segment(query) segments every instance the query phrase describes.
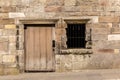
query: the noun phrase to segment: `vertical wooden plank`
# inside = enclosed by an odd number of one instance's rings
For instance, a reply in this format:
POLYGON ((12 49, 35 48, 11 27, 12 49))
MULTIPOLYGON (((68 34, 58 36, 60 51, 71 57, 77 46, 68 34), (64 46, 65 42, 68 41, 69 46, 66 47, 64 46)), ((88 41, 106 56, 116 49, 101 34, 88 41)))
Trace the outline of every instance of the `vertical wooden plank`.
POLYGON ((46 56, 47 62, 47 70, 52 70, 52 31, 51 27, 47 27, 46 31, 47 35, 46 36, 47 40, 46 38, 47 42, 46 40, 47 45, 46 47, 47 51, 46 49, 47 53, 47 58, 46 56))
POLYGON ((29 61, 28 57, 29 59, 28 55, 29 51, 28 47, 29 45, 28 44, 29 40, 28 42, 29 38, 29 35, 28 37, 29 31, 28 29, 25 29, 25 45, 26 43, 25 48, 25 69, 26 71, 29 67, 29 61))
POLYGON ((41 53, 42 55, 41 50, 42 44, 41 46, 42 41, 41 36, 42 38, 41 34, 42 35, 41 31, 42 33, 40 26, 39 28, 39 70, 41 70, 41 53))
POLYGON ((28 49, 29 53, 28 52, 29 60, 29 70, 34 70, 34 28, 32 27, 28 27, 30 32, 29 33, 29 41, 28 39, 29 43, 28 42, 29 46, 29 51, 28 49))
POLYGON ((40 32, 41 30, 40 38, 41 39, 40 42, 41 40, 40 44, 41 48, 40 46, 41 50, 40 52, 41 54, 41 60, 40 58, 41 62, 41 70, 46 70, 46 28, 45 27, 41 27, 41 28, 40 32))
POLYGON ((40 40, 39 36, 40 38, 39 34, 40 35, 39 31, 39 27, 34 27, 34 44, 35 42, 34 47, 34 66, 35 70, 39 70, 40 64, 39 59, 40 61, 40 41, 38 40, 40 40))
POLYGON ((28 26, 27 31, 27 37, 28 35, 27 39, 28 38, 26 42, 27 42, 27 55, 26 53, 27 59, 27 70, 30 70, 31 66, 30 68, 30 52, 29 48, 30 50, 29 46, 31 46, 30 41, 30 28, 28 26))
MULTIPOLYGON (((51 41, 51 46, 52 54, 51 52, 52 60, 52 69, 54 72, 55 68, 55 54, 53 50, 52 43, 51 41)), ((52 31, 51 29, 52 35, 51 33, 52 37, 52 40, 55 40, 55 28, 53 27, 51 27, 52 31)))

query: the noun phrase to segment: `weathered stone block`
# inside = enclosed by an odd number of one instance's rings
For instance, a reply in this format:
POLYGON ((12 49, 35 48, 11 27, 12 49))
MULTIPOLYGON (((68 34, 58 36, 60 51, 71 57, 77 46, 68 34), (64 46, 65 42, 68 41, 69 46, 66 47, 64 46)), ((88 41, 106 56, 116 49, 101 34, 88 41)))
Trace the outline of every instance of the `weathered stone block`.
POLYGON ((114 53, 114 49, 100 49, 96 52, 99 53, 114 53))
POLYGON ((56 28, 55 31, 56 34, 59 35, 65 34, 66 31, 65 30, 60 28, 56 28))
POLYGON ((120 34, 110 34, 112 35, 108 35, 108 40, 111 41, 115 41, 120 40, 120 34))
POLYGON ((14 19, 0 19, 0 24, 4 25, 5 24, 14 24, 14 19))
POLYGON ((99 0, 99 4, 102 6, 109 6, 109 0, 99 0))
POLYGON ((3 63, 12 63, 16 62, 16 55, 3 55, 3 63))
POLYGON ((94 35, 98 34, 101 35, 102 34, 106 35, 110 33, 110 29, 108 28, 92 28, 92 34, 96 34, 94 35))
POLYGON ((103 11, 105 13, 104 11, 104 7, 103 6, 95 5, 94 5, 92 9, 94 10, 91 12, 97 12, 95 11, 99 12, 99 16, 102 15, 103 11))
MULTIPOLYGON (((9 18, 24 18, 25 16, 26 15, 22 12, 9 12, 9 18)), ((16 23, 16 22, 15 21, 15 23, 16 23)))
POLYGON ((61 55, 61 61, 60 65, 61 69, 59 70, 64 71, 71 71, 72 69, 72 63, 71 65, 73 58, 72 60, 72 55, 61 55), (62 61, 63 60, 65 61, 62 61))
POLYGON ((0 29, 0 35, 1 37, 3 33, 3 29, 0 29))
MULTIPOLYGON (((62 11, 65 12, 79 12, 81 10, 80 7, 80 6, 75 7, 77 6, 64 6, 63 8, 62 6, 62 11)), ((69 1, 68 0, 68 2, 69 2, 69 1)))
POLYGON ((115 28, 119 27, 119 23, 112 23, 113 27, 115 28))
POLYGON ((24 29, 19 29, 19 35, 24 35, 24 29))
POLYGON ((57 5, 58 6, 59 5, 60 6, 64 5, 64 0, 46 0, 46 5, 49 6, 57 5))
POLYGON ((111 33, 118 33, 116 34, 120 33, 120 28, 118 27, 114 27, 110 29, 112 30, 111 33))
MULTIPOLYGON (((92 41, 92 48, 95 49, 109 49, 107 46, 107 40, 99 40, 101 41, 98 40, 96 41, 92 41)), ((110 47, 110 49, 111 49, 111 48, 110 47)), ((94 51, 94 50, 93 49, 93 51, 94 51)))
POLYGON ((98 17, 99 16, 93 16, 92 19, 92 23, 98 23, 99 22, 98 17))
POLYGON ((22 68, 24 68, 24 64, 25 66, 24 61, 24 55, 23 54, 19 54, 17 58, 17 59, 19 62, 19 66, 22 68))
POLYGON ((0 25, 0 29, 3 29, 4 27, 4 25, 0 25))
POLYGON ((119 40, 115 41, 110 41, 104 40, 98 41, 100 40, 96 41, 92 41, 93 45, 92 46, 93 49, 119 49, 120 45, 119 46, 120 42, 119 40), (112 45, 112 46, 111 47, 111 45, 112 45))
POLYGON ((8 6, 17 5, 18 3, 17 4, 18 0, 11 0, 13 1, 7 0, 0 0, 0 5, 3 6, 8 6))
POLYGON ((89 67, 88 65, 86 68, 91 69, 111 69, 113 65, 114 57, 113 56, 115 55, 111 54, 94 54, 93 56, 92 54, 88 62, 89 67), (108 57, 109 57, 109 58, 108 59, 108 57))
POLYGON ((84 55, 73 55, 74 59, 73 58, 72 64, 73 68, 72 69, 73 71, 78 70, 80 70, 86 68, 88 65, 89 60, 89 56, 87 55, 82 56, 84 55))
MULTIPOLYGON (((46 3, 47 2, 47 0, 39 0, 41 3, 46 3)), ((48 0, 48 1, 50 1, 48 0)))
POLYGON ((21 5, 26 6, 37 6, 41 5, 44 6, 44 5, 46 1, 47 0, 30 0, 32 1, 27 0, 25 1, 21 1, 21 5))
POLYGON ((93 26, 91 27, 96 28, 109 28, 109 25, 104 23, 95 23, 91 25, 93 26))
POLYGON ((1 36, 0 38, 0 42, 8 42, 9 41, 8 36, 1 36))
POLYGON ((114 40, 112 41, 108 41, 106 47, 114 49, 119 49, 120 45, 119 46, 120 42, 119 40, 114 40), (111 47, 111 45, 112 45, 112 46, 111 47))
POLYGON ((9 54, 11 54, 16 55, 17 54, 17 50, 9 50, 9 54))
POLYGON ((56 40, 57 42, 61 42, 61 37, 60 36, 56 36, 56 40))
POLYGON ((28 9, 24 12, 33 12, 38 13, 36 12, 40 13, 38 12, 44 12, 44 6, 40 6, 42 5, 38 6, 34 6, 27 8, 28 9))
POLYGON ((116 17, 112 16, 100 16, 99 18, 99 22, 108 22, 106 23, 115 22, 119 22, 119 17, 115 16, 116 17))
POLYGON ((9 43, 9 50, 16 50, 16 43, 9 43))
POLYGON ((108 40, 108 35, 100 34, 101 35, 98 34, 94 35, 96 34, 92 35, 92 41, 97 40, 108 40))
POLYGON ((114 53, 117 54, 119 54, 120 53, 120 49, 114 49, 114 53))
MULTIPOLYGON (((92 11, 92 7, 90 6, 86 6, 88 5, 84 6, 63 6, 62 9, 63 12, 79 12, 83 13, 87 11, 92 11)), ((86 16, 87 16, 87 15, 86 14, 86 16)))
POLYGON ((0 17, 1 19, 8 18, 8 16, 9 18, 8 13, 0 13, 0 17))
POLYGON ((56 64, 60 64, 60 57, 62 56, 58 55, 55 55, 56 63, 56 64))
POLYGON ((0 51, 8 51, 8 42, 0 42, 0 51))
POLYGON ((16 36, 9 36, 9 42, 14 43, 12 42, 16 42, 16 36))
POLYGON ((23 42, 19 42, 19 49, 22 50, 24 49, 24 43, 23 42))
POLYGON ((0 64, 0 75, 4 75, 4 68, 3 64, 0 64))
POLYGON ((115 11, 119 11, 120 10, 119 7, 115 6, 108 6, 110 7, 106 7, 105 10, 108 11, 112 11, 110 12, 115 11))
POLYGON ((12 24, 10 25, 5 25, 5 29, 16 29, 16 25, 12 24))
POLYGON ((85 12, 83 11, 82 13, 81 11, 78 15, 80 15, 80 13, 81 13, 82 16, 99 16, 100 14, 100 12, 95 12, 97 11, 93 12, 92 11, 88 13, 87 11, 85 12))
POLYGON ((72 6, 76 5, 76 0, 65 0, 64 3, 65 6, 72 6))
MULTIPOLYGON (((0 12, 4 13, 11 12, 15 12, 16 11, 16 7, 14 6, 4 6, 6 5, 3 6, 0 8, 0 12)), ((4 2, 4 1, 3 0, 3 2, 4 2)))
POLYGON ((24 42, 24 35, 20 35, 22 36, 18 36, 19 40, 19 42, 24 42))
POLYGON ((24 50, 17 50, 17 54, 21 55, 24 54, 24 50))
POLYGON ((3 35, 6 36, 15 36, 17 34, 17 30, 15 29, 4 29, 3 31, 3 35))
POLYGON ((93 10, 92 7, 93 6, 89 6, 85 5, 86 6, 80 6, 80 10, 81 12, 84 11, 82 12, 88 11, 88 12, 93 10))
POLYGON ((94 5, 98 5, 98 0, 76 0, 76 4, 79 5, 89 5, 93 6, 94 5))
POLYGON ((19 70, 16 68, 5 68, 4 71, 4 75, 15 75, 19 74, 19 70))
POLYGON ((46 12, 60 12, 61 10, 61 6, 46 6, 45 9, 46 12))

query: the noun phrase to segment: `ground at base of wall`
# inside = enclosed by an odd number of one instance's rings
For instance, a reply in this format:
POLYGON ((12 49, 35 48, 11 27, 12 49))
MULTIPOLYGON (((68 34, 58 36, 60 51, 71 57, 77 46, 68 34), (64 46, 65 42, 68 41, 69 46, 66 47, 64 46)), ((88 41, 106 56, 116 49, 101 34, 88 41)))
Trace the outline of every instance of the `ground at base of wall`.
POLYGON ((2 76, 1 75, 0 80, 120 80, 120 69, 109 69, 105 70, 107 69, 103 69, 101 70, 83 70, 80 72, 69 72, 55 73, 25 73, 18 75, 13 76, 15 75, 10 76, 12 75, 6 76, 2 76))

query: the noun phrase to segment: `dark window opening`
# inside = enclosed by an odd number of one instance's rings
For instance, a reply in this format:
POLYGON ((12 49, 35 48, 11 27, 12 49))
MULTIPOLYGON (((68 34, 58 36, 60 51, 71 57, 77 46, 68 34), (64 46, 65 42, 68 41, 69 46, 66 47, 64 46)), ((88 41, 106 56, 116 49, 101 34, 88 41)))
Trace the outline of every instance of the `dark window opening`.
POLYGON ((85 48, 86 44, 85 38, 86 36, 85 32, 86 30, 86 25, 84 24, 70 24, 66 25, 69 27, 66 28, 67 36, 67 47, 70 48, 85 48))

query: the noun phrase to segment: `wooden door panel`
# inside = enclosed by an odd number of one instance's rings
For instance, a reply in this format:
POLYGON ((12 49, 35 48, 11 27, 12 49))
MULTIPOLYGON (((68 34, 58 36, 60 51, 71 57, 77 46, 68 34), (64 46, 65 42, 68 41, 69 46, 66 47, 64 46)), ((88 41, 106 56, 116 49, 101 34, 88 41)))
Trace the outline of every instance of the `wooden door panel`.
POLYGON ((26 63, 28 68, 27 68, 28 70, 33 70, 34 67, 34 60, 33 59, 34 59, 34 51, 33 52, 34 42, 33 42, 34 41, 34 37, 33 36, 34 36, 34 30, 32 29, 32 27, 28 27, 28 30, 27 30, 28 32, 27 32, 27 37, 28 38, 26 42, 28 43, 26 45, 27 45, 27 50, 26 51, 27 51, 27 54, 26 55, 27 57, 26 57, 27 62, 26 63), (27 63, 28 62, 28 63, 27 63))
POLYGON ((47 69, 49 70, 53 68, 53 63, 52 65, 53 60, 52 62, 53 58, 52 60, 53 56, 51 52, 52 52, 51 45, 52 47, 52 41, 51 43, 52 39, 52 28, 47 28, 46 31, 47 34, 51 34, 50 35, 46 35, 47 40, 46 38, 47 41, 46 44, 47 42, 46 50, 47 48, 46 52, 47 50, 47 69))
POLYGON ((25 52, 26 51, 25 65, 25 69, 29 71, 50 71, 54 70, 54 56, 52 46, 52 27, 39 27, 29 26, 25 31, 25 36, 26 48, 25 52))
POLYGON ((46 31, 44 27, 41 28, 41 34, 42 32, 40 39, 41 37, 41 45, 40 43, 41 47, 41 60, 40 58, 41 62, 41 69, 44 70, 46 69, 46 56, 47 58, 46 53, 46 31))
POLYGON ((40 61, 39 63, 40 59, 39 61, 40 55, 40 40, 39 42, 40 38, 39 34, 40 36, 40 31, 39 27, 35 27, 34 30, 35 31, 34 34, 34 66, 36 67, 33 67, 37 70, 41 69, 40 68, 40 61))

